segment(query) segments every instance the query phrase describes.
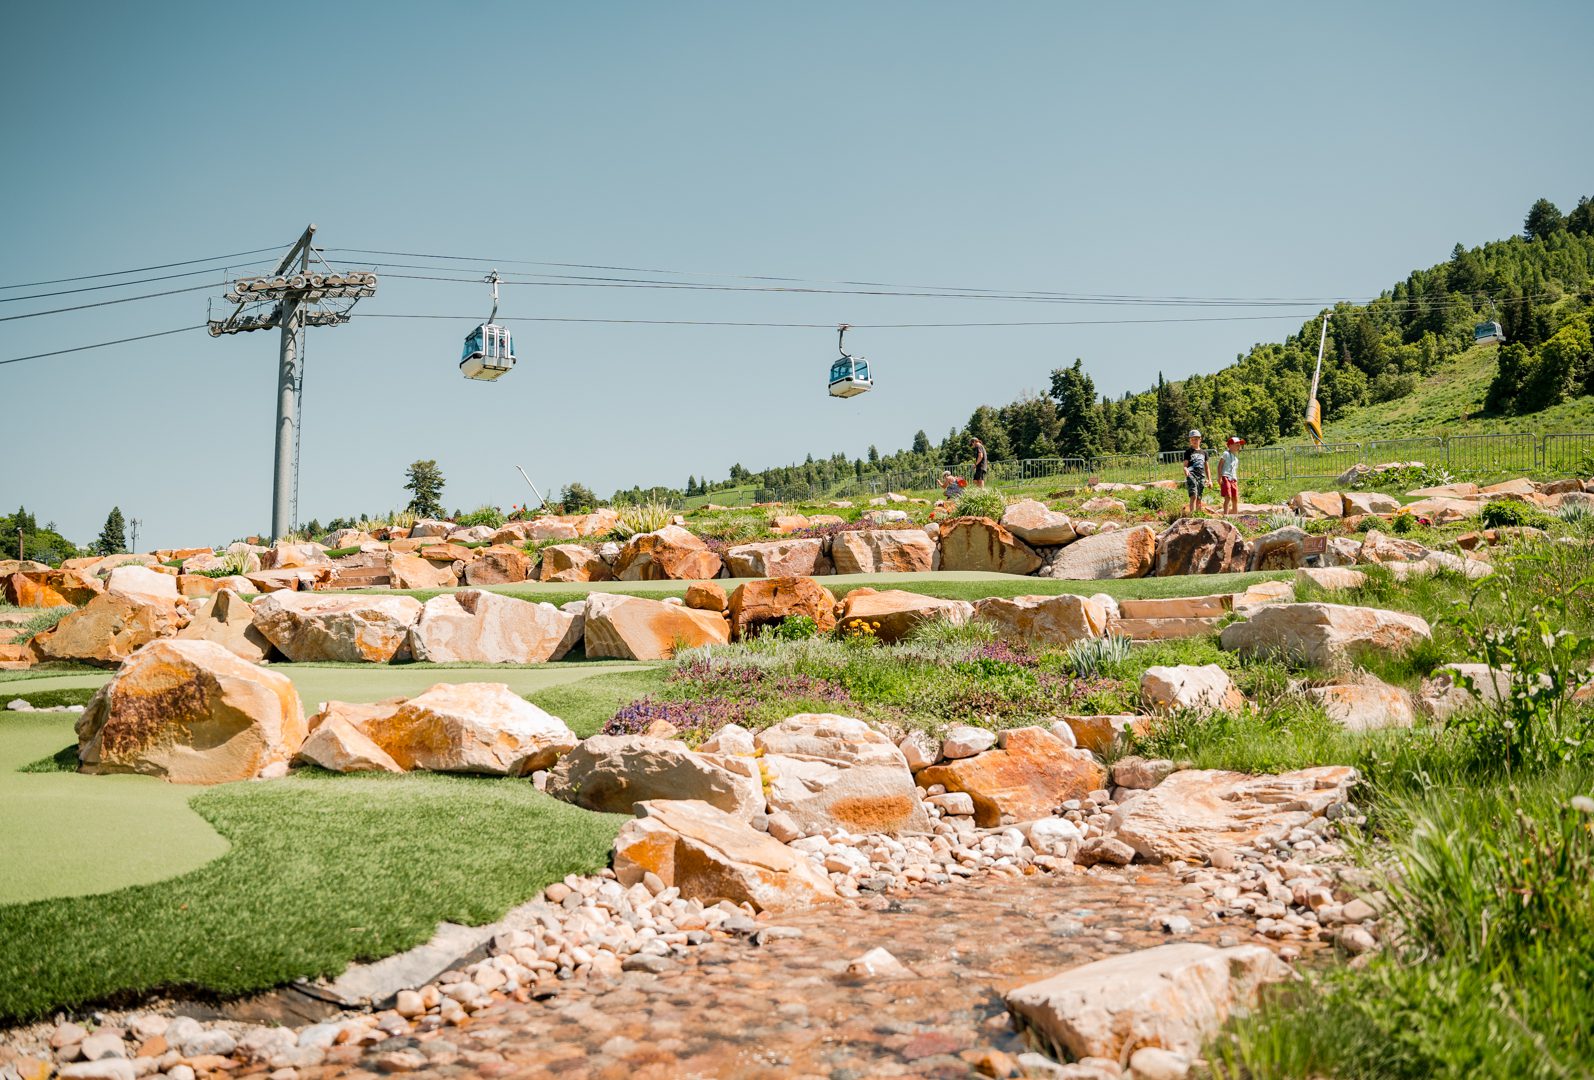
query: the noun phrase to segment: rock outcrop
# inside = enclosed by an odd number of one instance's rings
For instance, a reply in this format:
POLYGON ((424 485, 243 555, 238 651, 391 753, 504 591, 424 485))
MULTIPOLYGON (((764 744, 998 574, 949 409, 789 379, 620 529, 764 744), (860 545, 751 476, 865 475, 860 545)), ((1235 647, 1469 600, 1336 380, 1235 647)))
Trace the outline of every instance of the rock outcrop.
POLYGON ((825 553, 825 541, 815 538, 771 541, 739 545, 728 549, 724 557, 733 578, 759 578, 764 577, 789 578, 831 574, 832 563, 825 553))
POLYGON ((935 569, 938 550, 935 542, 921 529, 897 529, 893 530, 866 530, 837 532, 832 540, 831 557, 838 574, 872 573, 910 573, 927 572, 935 569))
POLYGON ((1005 527, 993 520, 982 517, 959 517, 942 524, 940 536, 940 564, 942 569, 1028 575, 1041 568, 1042 560, 1030 546, 1017 538, 1005 527))
POLYGON ((52 630, 36 635, 32 645, 43 660, 68 660, 114 668, 140 648, 154 641, 174 635, 186 624, 186 618, 176 605, 168 602, 145 603, 122 596, 104 594, 96 596, 83 607, 67 615, 52 630))
POLYGON ((280 591, 263 596, 253 604, 255 628, 292 662, 332 661, 385 663, 408 657, 409 630, 419 616, 423 605, 411 596, 333 595, 280 591))
POLYGON ((415 624, 410 629, 410 650, 415 660, 436 662, 515 663, 537 663, 559 660, 573 648, 580 636, 576 616, 548 603, 536 603, 490 592, 468 589, 431 598, 425 603, 415 624))
POLYGON ((1403 652, 1417 641, 1432 637, 1428 622, 1415 615, 1375 608, 1319 603, 1273 604, 1259 608, 1245 621, 1231 624, 1220 633, 1221 647, 1248 655, 1277 656, 1331 668, 1346 665, 1357 651, 1403 652))
POLYGON ((652 580, 706 580, 718 576, 722 565, 721 557, 710 550, 705 542, 686 529, 672 524, 658 530, 633 536, 624 546, 614 566, 615 577, 623 581, 652 580))
POLYGON ((586 657, 650 660, 671 658, 679 644, 691 647, 709 644, 727 644, 730 639, 729 623, 719 614, 653 600, 594 592, 587 601, 584 632, 586 657))
POLYGON ((1040 571, 1040 576, 1066 580, 1097 580, 1137 578, 1147 576, 1155 565, 1157 534, 1148 526, 1136 526, 1128 529, 1115 529, 1086 536, 1058 550, 1040 571))

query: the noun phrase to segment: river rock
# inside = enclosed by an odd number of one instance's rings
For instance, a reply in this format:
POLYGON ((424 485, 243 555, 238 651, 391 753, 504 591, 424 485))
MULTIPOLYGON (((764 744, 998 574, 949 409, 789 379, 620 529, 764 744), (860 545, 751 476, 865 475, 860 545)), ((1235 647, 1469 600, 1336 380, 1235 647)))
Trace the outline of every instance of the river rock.
POLYGON ((94 696, 76 725, 83 771, 93 773, 130 772, 158 776, 177 783, 209 784, 252 778, 270 766, 288 763, 306 736, 306 724, 295 688, 287 677, 246 662, 213 641, 156 641, 135 652, 94 696))
POLYGON ((1025 575, 1033 573, 1041 567, 1042 559, 1029 545, 1018 539, 1006 528, 992 519, 981 517, 958 517, 942 523, 940 537, 940 564, 942 570, 960 570, 1025 575))
POLYGON ((1273 604, 1256 609, 1247 620, 1229 625, 1220 634, 1221 647, 1247 655, 1278 656, 1331 668, 1346 664, 1357 650, 1374 650, 1397 653, 1405 651, 1417 641, 1431 638, 1431 630, 1426 621, 1415 615, 1375 608, 1321 603, 1273 604))
POLYGON ((974 619, 993 624, 999 637, 1007 641, 1064 646, 1078 640, 1099 636, 1106 632, 1107 614, 1095 600, 1070 594, 1052 596, 1032 595, 1009 598, 986 598, 974 604, 974 619))
POLYGON ((721 614, 648 599, 593 592, 587 601, 584 632, 586 656, 591 659, 606 658, 651 660, 670 659, 679 643, 691 647, 712 644, 729 644, 731 626, 721 614))
POLYGON ((1005 822, 1026 821, 1051 815, 1060 802, 1081 798, 1104 785, 1106 773, 1089 752, 1071 748, 1062 740, 1040 726, 1005 730, 1000 748, 926 768, 917 775, 917 783, 927 788, 938 783, 951 792, 966 792, 973 800, 976 825, 993 828, 1005 822))
POLYGON ((830 559, 825 553, 825 542, 817 538, 770 541, 738 545, 727 550, 724 558, 733 578, 779 577, 786 578, 831 574, 833 570, 830 559))
POLYGON ((893 530, 862 530, 837 532, 832 539, 831 556, 835 570, 840 574, 873 573, 908 573, 927 572, 936 568, 938 551, 935 541, 919 528, 893 530))
POLYGON ((334 595, 281 591, 263 596, 253 604, 255 627, 292 662, 332 661, 385 663, 409 657, 408 632, 419 616, 423 605, 411 596, 334 595))
POLYGON ((76 661, 103 667, 115 667, 140 648, 156 640, 174 635, 186 624, 186 617, 176 604, 169 602, 147 603, 124 596, 98 594, 83 607, 67 615, 51 630, 35 635, 32 644, 42 659, 76 661))
POLYGON ((703 540, 680 526, 668 525, 658 530, 633 536, 624 546, 614 566, 616 578, 625 581, 650 580, 705 580, 717 577, 722 567, 721 557, 710 550, 703 540))
POLYGON ((1246 567, 1246 551, 1244 537, 1234 525, 1221 519, 1201 518, 1183 518, 1174 522, 1157 540, 1155 575, 1160 577, 1177 575, 1242 572, 1246 567))
POLYGON ((765 800, 758 764, 753 758, 727 754, 694 752, 678 740, 636 736, 595 735, 586 739, 559 760, 549 778, 547 794, 593 811, 631 814, 635 803, 657 800, 697 800, 713 806, 745 822, 764 812, 765 800))
POLYGON ((613 580, 613 575, 607 564, 595 550, 581 545, 571 544, 559 544, 541 549, 541 562, 538 574, 539 580, 576 583, 613 580))
POLYGON ((765 627, 776 625, 788 617, 805 616, 813 620, 819 632, 827 633, 835 628, 835 597, 811 577, 781 577, 746 582, 737 586, 730 596, 727 603, 733 638, 743 639, 752 636, 765 627))
POLYGON ((410 630, 410 650, 416 661, 527 664, 563 659, 580 637, 576 616, 547 603, 537 603, 485 591, 468 589, 435 597, 424 604, 418 619, 410 630))
POLYGON ((848 592, 839 603, 838 624, 844 628, 859 623, 869 626, 880 640, 889 643, 898 641, 907 636, 915 626, 928 619, 943 619, 958 624, 966 623, 972 616, 974 605, 965 601, 946 600, 899 590, 875 590, 865 586, 848 592))
POLYGON ((1213 851, 1224 848, 1252 847, 1285 841, 1292 830, 1326 814, 1331 806, 1345 802, 1357 776, 1356 769, 1344 766, 1321 766, 1283 774, 1258 776, 1214 770, 1185 770, 1173 773, 1155 787, 1116 808, 1107 832, 1130 845, 1144 861, 1158 863, 1174 859, 1203 863, 1213 851))
POLYGON ((1200 665, 1152 666, 1143 672, 1139 686, 1142 703, 1153 712, 1206 711, 1238 712, 1244 705, 1244 698, 1227 673, 1217 664, 1200 665))
POLYGON ((861 720, 832 714, 796 714, 754 736, 766 778, 768 810, 785 812, 801 832, 810 835, 840 828, 852 833, 904 833, 929 831, 928 818, 915 790, 915 781, 902 752, 891 740, 861 720))
POLYGON ((752 904, 757 910, 782 911, 834 900, 838 897, 828 877, 808 858, 724 811, 700 801, 674 800, 638 803, 639 818, 623 825, 615 842, 613 867, 622 887, 641 883, 645 875, 654 874, 666 888, 679 888, 682 897, 713 904, 721 900, 752 904))
POLYGON ((1010 504, 1006 509, 1000 523, 1017 538, 1030 545, 1040 547, 1058 546, 1070 543, 1076 538, 1077 534, 1068 515, 1048 509, 1043 502, 1032 499, 1023 499, 1010 504))
POLYGON ((1256 1006, 1263 986, 1295 978, 1288 966, 1263 945, 1243 945, 1222 949, 1192 941, 1154 947, 1089 963, 1007 992, 1004 999, 1022 1027, 1036 1032, 1043 1042, 1075 1059, 1098 1057, 1114 1062, 1125 1061, 1139 1047, 1155 1047, 1195 1059, 1231 1016, 1256 1006))
POLYGON ((272 648, 270 641, 253 625, 254 614, 251 605, 232 589, 222 589, 206 600, 191 622, 177 634, 177 639, 210 641, 223 646, 235 655, 251 663, 259 663, 265 660, 272 648))
POLYGON ((1148 525, 1124 529, 1115 529, 1086 536, 1056 551, 1040 572, 1039 576, 1068 580, 1098 580, 1146 577, 1155 564, 1157 535, 1148 525))
POLYGON ((387 717, 368 721, 364 732, 403 769, 523 776, 552 766, 559 756, 573 748, 579 742, 564 722, 525 700, 500 683, 441 683, 402 704, 387 717))

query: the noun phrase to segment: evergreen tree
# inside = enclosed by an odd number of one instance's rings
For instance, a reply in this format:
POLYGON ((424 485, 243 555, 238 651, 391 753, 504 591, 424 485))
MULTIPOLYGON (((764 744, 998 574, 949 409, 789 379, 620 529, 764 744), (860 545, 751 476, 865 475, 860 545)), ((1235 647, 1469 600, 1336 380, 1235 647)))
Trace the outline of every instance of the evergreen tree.
POLYGON ((1546 198, 1540 198, 1533 204, 1524 220, 1524 235, 1531 240, 1543 240, 1554 234, 1566 230, 1567 222, 1555 204, 1546 198))
POLYGON ((421 518, 438 518, 444 513, 441 498, 445 480, 434 459, 416 460, 407 468, 407 481, 403 487, 413 494, 406 508, 421 518))
POLYGON ((1011 446, 997 410, 990 406, 984 405, 978 407, 970 417, 961 443, 959 460, 967 460, 973 456, 971 440, 978 437, 985 446, 989 461, 1010 460, 1013 456, 1011 446))
POLYGON ((1156 415, 1155 434, 1159 451, 1178 450, 1186 445, 1188 433, 1196 424, 1182 388, 1174 383, 1166 382, 1160 372, 1156 392, 1156 415))
POLYGON ((879 466, 881 459, 880 454, 876 446, 872 444, 868 447, 867 455, 870 466, 879 466))
POLYGON ((912 449, 914 453, 922 454, 931 452, 932 446, 928 437, 924 430, 920 429, 915 435, 913 440, 912 449))
POLYGON ((112 508, 95 544, 95 551, 101 555, 111 555, 125 552, 127 548, 126 529, 123 515, 118 506, 112 508))
POLYGON ((1567 215, 1566 224, 1569 232, 1580 236, 1594 236, 1594 201, 1587 196, 1582 196, 1579 200, 1575 209, 1567 215))
POLYGON ((596 507, 598 501, 596 495, 584 485, 579 482, 572 482, 565 486, 560 496, 560 501, 566 513, 585 513, 596 507))
POLYGON ((1058 450, 1064 457, 1097 458, 1104 450, 1105 425, 1101 411, 1097 407, 1094 380, 1083 371, 1082 360, 1077 358, 1073 366, 1053 370, 1051 378, 1051 396, 1055 400, 1060 429, 1057 439, 1058 450))

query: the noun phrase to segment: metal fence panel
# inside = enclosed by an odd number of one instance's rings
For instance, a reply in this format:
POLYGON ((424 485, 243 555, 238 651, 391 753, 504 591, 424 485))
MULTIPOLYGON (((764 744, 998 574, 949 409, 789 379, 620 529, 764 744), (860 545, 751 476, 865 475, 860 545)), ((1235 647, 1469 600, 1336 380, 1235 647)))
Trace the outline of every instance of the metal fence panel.
POLYGON ((1474 472, 1483 473, 1514 472, 1525 474, 1535 469, 1538 449, 1536 436, 1528 433, 1517 434, 1454 436, 1447 441, 1447 468, 1453 472, 1474 472))
POLYGON ((1594 433, 1570 433, 1544 436, 1540 456, 1540 467, 1557 478, 1594 475, 1594 433))
POLYGON ((1372 465, 1396 462, 1417 462, 1428 467, 1443 467, 1446 461, 1446 451, 1445 440, 1441 437, 1413 437, 1407 438, 1368 441, 1364 445, 1364 463, 1372 465))
POLYGON ((1294 478, 1309 478, 1336 477, 1361 461, 1363 448, 1361 443, 1326 443, 1321 446, 1307 445, 1286 448, 1289 459, 1289 477, 1294 478))
POLYGON ((1150 455, 1114 454, 1091 459, 1088 463, 1087 473, 1103 482, 1124 483, 1143 482, 1156 474, 1156 464, 1150 455))

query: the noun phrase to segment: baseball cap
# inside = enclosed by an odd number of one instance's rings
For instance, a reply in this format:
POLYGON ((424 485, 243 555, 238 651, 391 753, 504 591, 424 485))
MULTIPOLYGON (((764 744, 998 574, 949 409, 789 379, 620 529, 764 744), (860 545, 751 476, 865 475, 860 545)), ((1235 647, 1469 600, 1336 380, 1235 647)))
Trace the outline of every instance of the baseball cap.
POLYGON ((1202 437, 1202 433, 1197 429, 1192 429, 1189 433, 1187 437, 1192 438, 1198 438, 1202 437))
POLYGON ((1242 445, 1246 444, 1246 440, 1238 436, 1231 436, 1226 440, 1229 445, 1242 445))

